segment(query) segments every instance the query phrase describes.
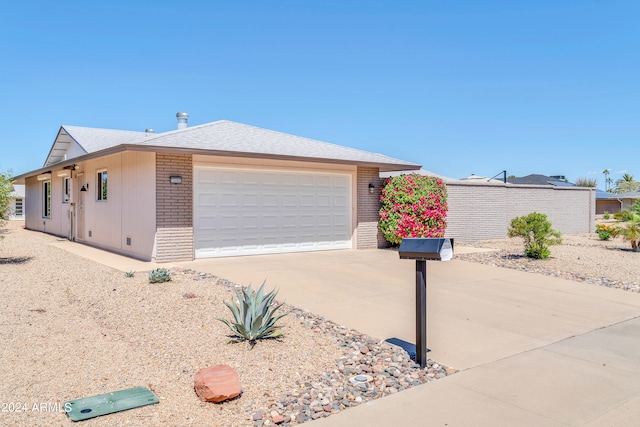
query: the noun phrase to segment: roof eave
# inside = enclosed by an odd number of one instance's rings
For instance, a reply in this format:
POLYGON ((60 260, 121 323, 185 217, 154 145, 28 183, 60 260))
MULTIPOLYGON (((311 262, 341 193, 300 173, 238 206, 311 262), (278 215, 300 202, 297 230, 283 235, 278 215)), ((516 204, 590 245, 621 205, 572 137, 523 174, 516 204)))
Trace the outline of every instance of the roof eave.
POLYGON ((192 154, 209 155, 225 157, 262 158, 277 160, 301 161, 317 163, 328 163, 345 164, 366 167, 377 167, 381 172, 405 170, 419 170, 422 166, 418 164, 405 163, 401 164, 396 163, 374 162, 321 158, 315 158, 299 156, 292 156, 272 154, 254 153, 249 153, 233 151, 199 149, 157 146, 130 144, 122 144, 117 146, 112 147, 63 161, 28 172, 14 177, 14 181, 19 184, 23 184, 25 179, 53 169, 63 168, 74 164, 96 158, 128 151, 153 152, 183 154, 192 154))

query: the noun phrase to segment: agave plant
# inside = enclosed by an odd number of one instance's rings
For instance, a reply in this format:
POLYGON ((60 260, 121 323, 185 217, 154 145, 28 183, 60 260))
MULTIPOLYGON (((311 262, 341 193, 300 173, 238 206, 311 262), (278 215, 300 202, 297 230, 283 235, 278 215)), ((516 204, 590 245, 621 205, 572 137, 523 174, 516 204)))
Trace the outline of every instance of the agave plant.
POLYGON ((162 283, 167 282, 171 280, 170 274, 168 270, 163 268, 159 268, 153 270, 149 272, 149 283, 162 283))
POLYGON ((275 313, 283 304, 274 305, 274 300, 278 292, 274 290, 265 294, 264 291, 265 280, 257 291, 252 290, 250 286, 247 289, 243 288, 239 292, 236 288, 237 303, 232 301, 231 303, 224 301, 224 303, 232 313, 234 318, 232 322, 223 318, 216 318, 227 325, 232 331, 232 337, 237 341, 249 341, 251 350, 255 345, 257 339, 262 339, 275 338, 283 335, 280 330, 281 326, 275 324, 278 320, 286 315, 286 313, 277 315, 275 313))

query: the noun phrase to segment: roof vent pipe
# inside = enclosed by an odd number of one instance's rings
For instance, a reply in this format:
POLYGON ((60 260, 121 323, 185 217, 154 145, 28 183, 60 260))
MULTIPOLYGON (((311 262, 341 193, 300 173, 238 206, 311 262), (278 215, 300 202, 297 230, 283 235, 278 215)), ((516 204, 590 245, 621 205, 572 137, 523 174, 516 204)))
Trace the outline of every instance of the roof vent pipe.
POLYGON ((184 112, 179 112, 175 115, 178 121, 178 129, 182 129, 187 128, 188 124, 187 124, 189 116, 188 113, 184 112))
POLYGON ((146 128, 145 131, 145 136, 150 136, 150 135, 155 133, 154 129, 150 128, 146 128))

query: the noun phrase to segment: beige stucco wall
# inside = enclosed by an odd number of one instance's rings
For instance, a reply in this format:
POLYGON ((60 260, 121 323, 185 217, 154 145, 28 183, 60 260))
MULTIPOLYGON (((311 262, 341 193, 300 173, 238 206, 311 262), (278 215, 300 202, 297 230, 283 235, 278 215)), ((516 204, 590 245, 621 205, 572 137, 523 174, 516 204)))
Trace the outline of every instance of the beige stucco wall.
POLYGON ((62 173, 63 169, 52 169, 49 180, 51 183, 51 214, 49 218, 43 217, 44 191, 44 183, 46 180, 39 181, 36 177, 32 177, 25 180, 25 202, 24 206, 25 218, 25 228, 40 231, 59 236, 65 237, 69 237, 69 212, 72 207, 72 203, 63 203, 62 177, 58 177, 58 173, 62 173))
POLYGON ((51 219, 43 218, 43 184, 34 177, 26 179, 25 222, 26 228, 69 238, 70 228, 70 211, 76 210, 74 221, 81 230, 74 230, 78 241, 147 260, 151 259, 155 229, 155 153, 137 152, 125 152, 77 164, 72 179, 72 198, 69 203, 63 203, 63 178, 57 175, 64 170, 53 168, 51 172, 51 219), (108 177, 108 196, 106 201, 96 201, 97 173, 101 169, 107 169, 108 177), (78 190, 84 185, 89 188, 85 193, 78 190), (80 211, 80 196, 84 199, 80 211))
POLYGON ((448 212, 446 236, 465 241, 506 238, 511 219, 534 211, 546 214, 555 229, 567 234, 592 232, 595 227, 595 191, 588 188, 541 186, 505 184, 456 183, 448 182, 447 187, 449 208, 448 212))
POLYGON ((83 182, 77 182, 78 187, 88 184, 88 190, 81 195, 84 199, 84 229, 78 235, 83 237, 84 242, 138 257, 147 260, 151 259, 156 225, 155 220, 155 153, 139 152, 125 152, 88 161, 80 166, 78 173, 83 172, 83 182), (108 177, 108 197, 106 202, 96 200, 97 180, 97 170, 107 169, 108 177))

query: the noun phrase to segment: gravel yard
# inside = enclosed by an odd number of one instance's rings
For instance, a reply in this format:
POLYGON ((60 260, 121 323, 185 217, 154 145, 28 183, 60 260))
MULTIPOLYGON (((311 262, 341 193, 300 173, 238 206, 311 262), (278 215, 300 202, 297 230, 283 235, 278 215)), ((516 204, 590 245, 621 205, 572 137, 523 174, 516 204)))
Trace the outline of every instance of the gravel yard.
POLYGON ((173 270, 171 283, 149 284, 146 273, 139 272, 131 279, 120 272, 53 247, 57 237, 23 230, 21 222, 10 222, 0 241, 0 338, 2 342, 0 373, 0 426, 48 425, 72 426, 61 405, 66 401, 138 386, 147 386, 160 398, 159 404, 82 421, 83 426, 161 425, 166 426, 250 426, 273 425, 273 416, 280 415, 284 420, 280 425, 291 425, 345 410, 351 407, 455 372, 431 361, 425 370, 415 366, 402 350, 299 309, 285 305, 290 314, 282 319, 284 339, 259 342, 251 352, 246 343, 228 344, 228 328, 215 317, 230 317, 223 301, 233 299, 232 284, 223 279, 186 270, 173 270), (222 404, 202 403, 193 391, 193 376, 200 368, 221 363, 228 364, 238 372, 243 388, 242 396, 222 404), (354 386, 349 380, 357 374, 365 374, 372 379, 369 384, 354 386))
POLYGON ((510 238, 498 240, 492 240, 469 243, 455 243, 461 246, 470 246, 481 248, 494 249, 494 251, 456 255, 457 259, 548 275, 601 286, 613 287, 633 292, 640 292, 640 252, 631 251, 630 244, 618 238, 602 241, 595 232, 585 234, 563 235, 563 244, 550 247, 551 257, 545 260, 535 260, 524 257, 524 247, 521 238, 510 238))

